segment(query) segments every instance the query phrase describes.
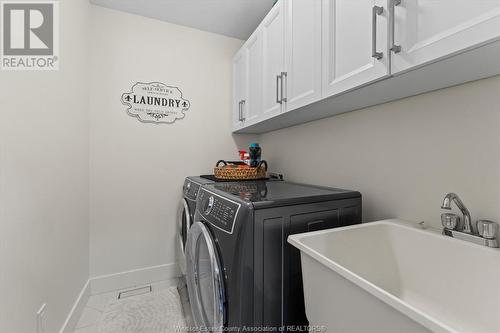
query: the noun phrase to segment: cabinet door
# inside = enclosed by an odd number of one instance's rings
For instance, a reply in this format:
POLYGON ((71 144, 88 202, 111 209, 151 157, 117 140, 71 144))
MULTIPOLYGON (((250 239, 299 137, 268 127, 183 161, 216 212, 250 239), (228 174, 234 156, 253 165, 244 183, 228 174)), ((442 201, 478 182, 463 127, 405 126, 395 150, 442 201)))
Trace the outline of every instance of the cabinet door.
POLYGON ((278 114, 282 111, 282 82, 282 73, 284 69, 284 0, 279 0, 264 19, 261 25, 263 41, 263 109, 262 118, 266 119, 278 114))
POLYGON ((286 17, 285 18, 286 26, 285 53, 286 61, 285 66, 286 76, 283 83, 285 85, 286 111, 290 111, 301 107, 321 99, 321 53, 322 49, 321 30, 321 0, 288 0, 285 4, 286 17))
POLYGON ((243 116, 245 119, 245 126, 246 126, 256 123, 262 119, 263 107, 263 44, 262 31, 259 29, 254 32, 245 45, 248 62, 248 76, 247 97, 242 105, 243 109, 243 116))
POLYGON ((392 54, 392 73, 397 73, 453 54, 500 37, 500 0, 402 0, 400 3, 396 2, 394 9, 395 15, 394 40, 395 44, 401 46, 401 52, 392 54))
POLYGON ((232 114, 232 119, 233 131, 243 127, 242 102, 246 99, 247 85, 247 56, 246 51, 243 47, 236 55, 233 60, 233 91, 232 114))
POLYGON ((385 77, 389 75, 388 36, 388 15, 387 0, 323 0, 323 97, 335 95, 385 77))

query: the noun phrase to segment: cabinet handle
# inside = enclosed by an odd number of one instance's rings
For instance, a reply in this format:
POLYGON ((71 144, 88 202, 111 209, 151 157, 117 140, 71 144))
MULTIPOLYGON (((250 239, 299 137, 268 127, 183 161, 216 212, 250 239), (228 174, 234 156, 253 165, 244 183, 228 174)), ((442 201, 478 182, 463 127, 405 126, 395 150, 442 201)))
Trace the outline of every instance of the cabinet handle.
POLYGON ((395 43, 395 6, 397 6, 401 4, 401 0, 391 0, 391 3, 389 9, 390 11, 389 16, 391 31, 390 36, 391 40, 390 43, 391 45, 390 50, 395 53, 399 53, 401 50, 401 46, 396 44, 395 43))
POLYGON ((241 121, 245 121, 246 119, 245 115, 244 114, 244 106, 246 101, 244 100, 242 100, 241 103, 241 121))
POLYGON ((287 72, 282 72, 281 75, 281 94, 282 98, 281 100, 286 103, 287 101, 287 72))
POLYGON ((241 121, 241 101, 239 101, 238 104, 238 120, 241 121))
MULTIPOLYGON (((281 85, 282 83, 282 77, 281 75, 277 75, 276 78, 276 103, 281 104, 282 104, 282 99, 280 99, 279 94, 280 91, 279 82, 281 79, 281 85)), ((281 94, 282 92, 282 87, 281 89, 281 94)))
POLYGON ((377 52, 377 40, 376 42, 377 36, 377 16, 382 14, 384 9, 380 6, 373 6, 372 11, 372 57, 378 60, 380 60, 383 56, 383 52, 377 52))

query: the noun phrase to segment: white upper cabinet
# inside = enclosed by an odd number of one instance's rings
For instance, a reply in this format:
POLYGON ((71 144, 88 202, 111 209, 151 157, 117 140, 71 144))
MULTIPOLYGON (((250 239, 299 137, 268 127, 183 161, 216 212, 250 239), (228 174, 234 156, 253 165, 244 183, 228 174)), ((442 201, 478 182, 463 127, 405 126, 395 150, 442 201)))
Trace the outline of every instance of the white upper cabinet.
POLYGON ((290 111, 301 107, 321 99, 321 87, 322 81, 321 66, 321 28, 321 0, 287 0, 285 3, 285 9, 286 13, 285 18, 285 75, 283 79, 285 107, 285 111, 290 111))
POLYGON ((245 49, 241 49, 236 55, 233 60, 233 94, 232 111, 233 129, 238 129, 244 126, 244 117, 243 112, 244 104, 247 99, 247 55, 245 49))
POLYGON ((286 111, 296 109, 321 99, 321 70, 322 66, 321 45, 322 41, 321 36, 321 0, 280 0, 270 11, 261 24, 246 42, 233 61, 234 80, 245 80, 244 83, 234 83, 235 97, 233 112, 234 116, 233 129, 237 130, 244 126, 249 126, 267 119, 286 111))
POLYGON ((388 13, 387 0, 323 0, 323 97, 335 95, 385 77, 389 75, 388 34, 388 13))
POLYGON ((403 0, 399 1, 391 0, 395 12, 394 37, 394 45, 402 47, 399 53, 392 52, 392 73, 397 73, 436 60, 499 38, 500 32, 500 0, 403 0))
POLYGON ((277 2, 265 18, 261 25, 263 44, 263 79, 262 83, 263 91, 263 107, 261 119, 266 119, 278 114, 282 111, 283 97, 284 47, 284 1, 282 0, 277 2))
POLYGON ((240 133, 260 133, 374 105, 466 82, 500 74, 500 0, 279 0, 270 11, 233 60, 233 131, 240 133))
POLYGON ((259 29, 250 37, 245 46, 247 55, 248 62, 247 91, 247 99, 243 106, 243 112, 245 120, 245 125, 250 125, 259 121, 263 111, 263 80, 264 76, 263 65, 263 40, 261 30, 259 29))

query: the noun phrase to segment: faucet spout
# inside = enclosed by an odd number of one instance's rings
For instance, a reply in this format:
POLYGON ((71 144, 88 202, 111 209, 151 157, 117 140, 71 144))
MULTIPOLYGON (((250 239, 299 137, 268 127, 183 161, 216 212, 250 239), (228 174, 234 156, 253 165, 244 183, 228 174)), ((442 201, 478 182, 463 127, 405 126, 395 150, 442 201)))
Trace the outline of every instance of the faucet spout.
POLYGON ((465 205, 458 196, 457 194, 453 193, 447 193, 444 198, 441 207, 443 209, 451 210, 451 203, 454 202, 460 210, 462 212, 463 216, 464 223, 462 232, 470 234, 473 234, 473 232, 471 220, 471 216, 469 211, 466 207, 465 205))

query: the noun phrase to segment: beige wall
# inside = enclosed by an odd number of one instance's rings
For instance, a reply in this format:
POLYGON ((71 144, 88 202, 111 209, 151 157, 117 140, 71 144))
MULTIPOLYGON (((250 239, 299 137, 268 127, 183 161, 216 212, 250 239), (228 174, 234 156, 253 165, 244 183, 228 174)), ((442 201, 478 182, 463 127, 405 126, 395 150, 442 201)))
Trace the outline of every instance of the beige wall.
POLYGON ((35 332, 35 313, 43 303, 47 303, 46 315, 47 331, 57 333, 88 277, 89 232, 88 227, 88 64, 88 37, 90 6, 87 0, 60 1, 60 70, 49 72, 0 72, 0 333, 20 333, 35 332))
POLYGON ((146 18, 93 6, 92 80, 90 121, 91 225, 90 240, 91 276, 119 272, 138 268, 175 262, 175 216, 181 193, 182 184, 186 176, 208 173, 219 158, 236 158, 236 145, 231 134, 231 60, 242 41, 146 18), (184 119, 171 124, 145 124, 127 115, 119 97, 138 81, 146 82, 157 81, 179 87, 192 104, 184 119))
POLYGON ((441 201, 446 191, 453 191, 459 194, 471 212, 473 219, 484 218, 500 221, 500 77, 491 78, 417 96, 265 134, 261 139, 266 158, 274 168, 283 171, 288 180, 360 190, 363 195, 363 210, 364 222, 394 217, 418 221, 424 220, 435 227, 440 227, 441 201))

